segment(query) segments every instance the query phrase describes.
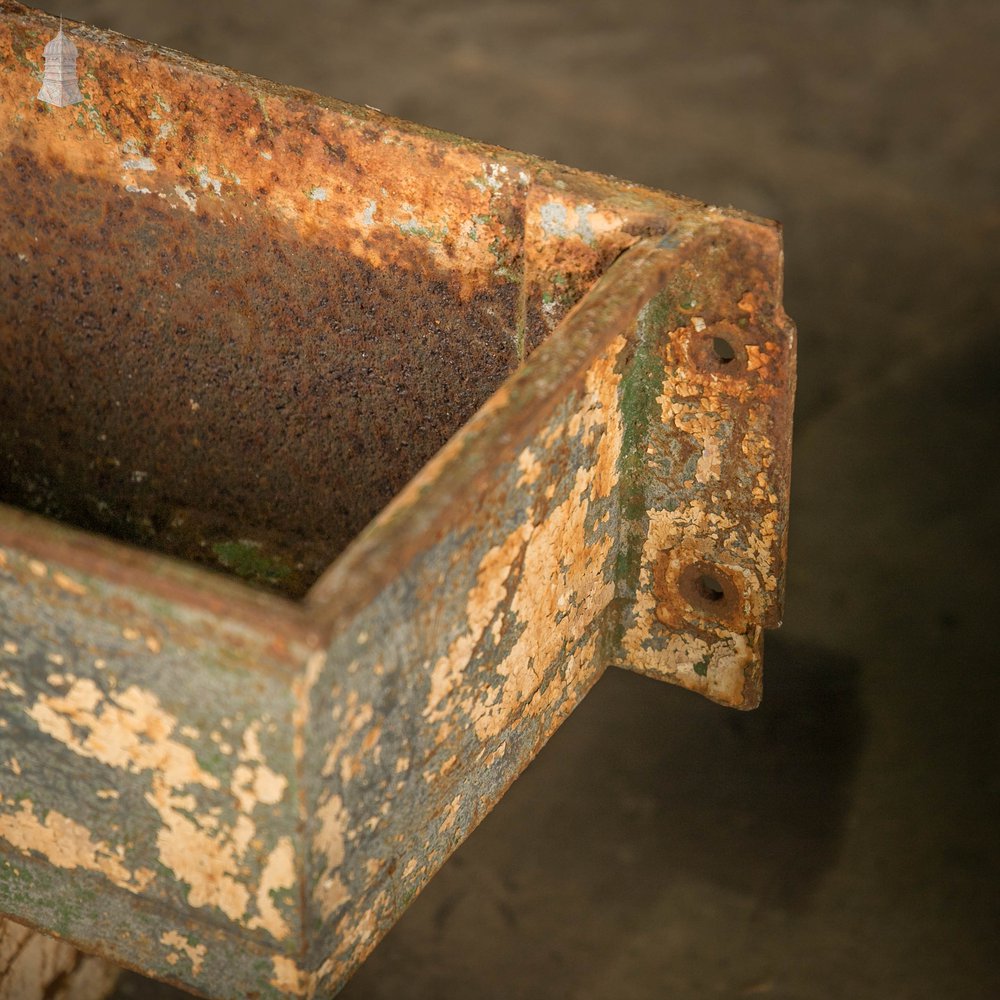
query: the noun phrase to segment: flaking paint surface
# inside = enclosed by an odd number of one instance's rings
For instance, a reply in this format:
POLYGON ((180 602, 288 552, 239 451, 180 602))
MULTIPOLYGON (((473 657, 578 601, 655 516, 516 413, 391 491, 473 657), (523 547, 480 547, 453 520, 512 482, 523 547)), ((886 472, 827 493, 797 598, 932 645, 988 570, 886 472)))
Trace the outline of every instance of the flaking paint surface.
POLYGON ((1 900, 21 913, 27 891, 20 881, 47 871, 77 872, 52 897, 36 898, 25 916, 34 919, 34 903, 71 915, 86 912, 100 879, 106 888, 91 919, 95 927, 123 904, 112 890, 144 898, 144 906, 165 904, 156 934, 144 938, 150 971, 193 984, 218 975, 228 923, 242 952, 259 937, 273 943, 291 942, 300 932, 295 906, 299 877, 288 753, 279 767, 274 760, 278 699, 257 707, 251 718, 233 683, 248 691, 267 689, 262 678, 229 672, 240 655, 298 654, 270 635, 255 647, 248 632, 231 632, 234 642, 218 661, 212 614, 174 607, 79 571, 5 547, 0 558, 0 697, 4 726, 17 739, 18 755, 0 760, 4 776, 0 813, 0 850, 5 856, 1 900), (75 775, 71 793, 66 786, 66 775, 75 775))
MULTIPOLYGON (((638 574, 622 640, 622 664, 652 676, 671 680, 725 704, 752 708, 759 699, 762 623, 773 618, 780 603, 779 575, 783 567, 783 535, 787 505, 787 427, 779 422, 780 444, 774 441, 776 414, 787 413, 790 396, 786 374, 794 341, 780 309, 763 310, 757 296, 738 285, 716 289, 706 284, 698 267, 680 267, 676 288, 642 318, 659 377, 640 476, 645 500, 638 574), (683 575, 703 570, 723 581, 732 597, 714 607, 707 601, 692 605, 684 595, 683 575), (732 359, 721 359, 717 349, 720 343, 732 347, 732 359)), ((742 226, 736 226, 728 249, 737 256, 746 254, 763 273, 776 262, 754 245, 742 226)))
POLYGON ((105 842, 94 840, 90 830, 54 809, 49 809, 43 819, 36 815, 34 804, 29 800, 12 801, 8 803, 0 795, 0 803, 15 807, 12 811, 0 812, 0 836, 18 850, 25 852, 34 851, 45 855, 52 864, 68 870, 79 868, 100 873, 114 884, 134 892, 142 891, 154 873, 144 870, 132 872, 123 863, 117 850, 105 842))
POLYGON ((438 578, 449 589, 415 610, 412 618, 391 626, 398 634, 367 641, 382 631, 366 617, 350 627, 359 638, 347 659, 331 654, 328 695, 318 681, 316 715, 333 723, 328 743, 319 752, 325 781, 318 796, 312 840, 316 870, 312 901, 332 948, 317 964, 315 989, 326 996, 385 930, 399 903, 422 885, 505 786, 600 673, 598 622, 615 596, 613 498, 623 437, 618 366, 627 338, 618 336, 589 364, 572 396, 497 475, 510 513, 489 522, 488 535, 462 531, 457 547, 444 543, 412 568, 409 587, 438 578), (397 692, 390 686, 376 697, 372 679, 379 674, 406 683, 393 660, 404 660, 414 634, 445 643, 439 654, 424 661, 419 719, 412 718, 413 689, 397 692), (443 632, 436 614, 452 596, 461 595, 461 626, 443 632), (561 455, 559 474, 544 471, 545 455, 561 455), (363 752, 372 733, 378 733, 383 753, 363 752), (490 778, 470 784, 470 768, 481 769, 490 778))
POLYGON ((313 891, 314 900, 324 918, 331 917, 350 897, 339 871, 346 857, 345 839, 349 817, 340 796, 333 793, 316 811, 316 820, 319 825, 313 839, 313 847, 324 856, 325 863, 313 891))
POLYGON ((196 976, 200 973, 206 953, 206 946, 202 944, 192 944, 189 939, 185 937, 175 930, 171 930, 161 935, 159 942, 172 950, 166 955, 166 960, 169 965, 175 965, 184 955, 191 965, 192 973, 196 976))

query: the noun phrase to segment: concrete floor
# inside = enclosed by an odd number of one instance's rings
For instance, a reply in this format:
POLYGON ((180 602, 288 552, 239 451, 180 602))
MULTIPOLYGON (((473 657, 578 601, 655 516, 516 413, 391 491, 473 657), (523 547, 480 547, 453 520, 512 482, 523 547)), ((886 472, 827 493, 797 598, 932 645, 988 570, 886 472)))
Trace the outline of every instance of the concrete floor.
MULTIPOLYGON (((767 642, 765 705, 746 717, 623 672, 607 676, 498 807, 425 891, 341 996, 348 998, 562 998, 631 1000, 741 997, 964 1000, 1000 997, 998 842, 998 653, 988 609, 995 589, 1000 509, 995 467, 1000 449, 1000 112, 996 82, 1000 5, 972 0, 716 0, 699 4, 586 0, 473 4, 449 0, 258 4, 237 0, 146 5, 127 0, 64 0, 60 12, 256 73, 500 144, 781 219, 786 224, 786 306, 801 330, 791 554, 786 625, 767 642)), ((129 975, 118 998, 181 996, 129 975)))

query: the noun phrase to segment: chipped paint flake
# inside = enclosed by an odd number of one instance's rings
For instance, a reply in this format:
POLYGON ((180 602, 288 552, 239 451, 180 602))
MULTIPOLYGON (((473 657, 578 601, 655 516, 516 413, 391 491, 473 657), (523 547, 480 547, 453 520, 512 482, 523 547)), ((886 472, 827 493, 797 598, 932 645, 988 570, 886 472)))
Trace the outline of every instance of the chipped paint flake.
POLYGON ((621 446, 623 426, 616 395, 620 378, 614 371, 617 358, 624 345, 624 337, 616 338, 606 355, 587 372, 585 403, 570 423, 569 432, 594 451, 593 465, 578 470, 569 496, 530 532, 522 555, 521 583, 516 591, 509 612, 524 626, 511 650, 495 669, 504 681, 489 690, 485 698, 467 707, 478 737, 484 742, 499 736, 516 714, 537 715, 558 704, 594 654, 592 641, 574 654, 572 650, 614 596, 614 584, 603 572, 614 541, 610 533, 591 540, 588 529, 591 502, 608 497, 617 479, 616 465, 621 446), (543 685, 546 668, 565 656, 565 669, 543 685))
POLYGON ((197 213, 197 197, 190 189, 178 185, 174 185, 174 192, 185 206, 193 213, 197 213))
POLYGON ((377 209, 377 203, 375 199, 370 199, 363 210, 357 214, 356 218, 359 226, 365 229, 371 228, 375 222, 375 216, 377 209))
POLYGON ((85 586, 63 572, 59 571, 53 573, 53 582, 61 589, 77 596, 84 596, 89 592, 85 586))
POLYGON ((345 839, 349 817, 340 795, 331 795, 316 812, 318 827, 313 838, 313 848, 325 858, 325 867, 318 879, 313 894, 313 898, 324 918, 329 917, 350 898, 339 872, 346 855, 345 839))
POLYGON ((265 862, 256 897, 257 915, 248 922, 250 929, 263 929, 279 941, 287 939, 291 933, 291 928, 274 901, 274 895, 293 889, 296 883, 295 870, 295 852, 290 837, 282 836, 265 862))
POLYGON ((79 756, 92 758, 110 766, 134 772, 149 770, 160 775, 171 785, 200 784, 207 788, 219 788, 218 779, 201 768, 191 748, 173 739, 171 735, 177 726, 177 719, 162 709, 155 695, 134 685, 115 695, 105 694, 90 678, 76 678, 65 693, 55 696, 41 693, 27 712, 42 732, 61 742, 79 756))
POLYGON ((456 795, 451 801, 446 809, 439 827, 439 832, 445 833, 455 824, 462 801, 462 795, 456 795))
MULTIPOLYGON (((59 677, 60 684, 69 683, 59 695, 41 693, 27 712, 42 731, 77 754, 132 773, 149 772, 153 778, 145 800, 158 811, 162 824, 156 841, 160 862, 189 887, 187 899, 192 907, 215 906, 233 920, 245 918, 252 894, 243 881, 247 854, 256 829, 251 815, 258 806, 273 806, 283 798, 288 780, 272 770, 264 760, 259 738, 260 720, 249 725, 243 735, 242 762, 233 770, 232 791, 241 811, 232 825, 220 824, 214 816, 197 813, 195 796, 179 791, 187 785, 219 790, 220 780, 200 766, 192 749, 175 738, 177 719, 161 707, 156 695, 133 684, 121 692, 105 693, 90 678, 59 677)), ((292 866, 289 844, 278 844, 269 857, 257 892, 258 924, 277 936, 288 932, 270 894, 288 883, 292 866)))
POLYGON ((138 157, 140 158, 127 159, 122 162, 122 168, 129 171, 137 171, 152 172, 158 170, 155 163, 150 157, 138 157))
POLYGON ((543 470, 542 464, 537 455, 530 447, 526 447, 518 456, 517 465, 521 475, 516 484, 517 488, 529 487, 535 484, 542 474, 543 470))
POLYGON ((505 584, 514 562, 531 533, 531 524, 526 522, 509 535, 504 542, 490 549, 483 557, 478 570, 476 586, 470 591, 466 607, 466 618, 468 630, 451 642, 447 655, 438 660, 431 675, 430 692, 424 715, 431 724, 449 716, 453 707, 449 704, 441 705, 459 686, 465 669, 506 593, 505 584))
POLYGON ((132 873, 123 863, 115 850, 106 843, 95 839, 86 827, 53 809, 48 810, 42 819, 36 815, 34 804, 29 800, 21 800, 16 811, 0 813, 0 837, 26 855, 33 852, 43 855, 52 864, 65 870, 82 869, 100 873, 116 885, 134 892, 141 888, 135 881, 132 873))
POLYGON ((302 996, 306 994, 311 984, 311 977, 297 966, 293 959, 280 955, 274 955, 271 957, 273 973, 269 983, 286 996, 302 996))
POLYGON ((211 176, 208 172, 207 168, 200 165, 196 176, 199 184, 203 190, 212 189, 216 195, 221 195, 222 184, 222 180, 211 176))
POLYGON ((200 973, 207 951, 205 944, 193 944, 174 929, 161 934, 160 943, 173 950, 165 957, 168 964, 175 965, 181 954, 185 955, 191 964, 193 974, 196 976, 200 973))
MULTIPOLYGON (((23 698, 25 695, 25 691, 17 682, 12 679, 12 673, 8 670, 4 669, 0 671, 0 692, 11 694, 16 698, 23 698)), ((15 644, 11 643, 4 643, 4 651, 9 654, 16 654, 17 648, 15 644), (13 650, 7 647, 13 647, 13 650)))
POLYGON ((247 816, 241 814, 232 828, 215 833, 198 825, 190 816, 195 807, 194 796, 177 796, 160 777, 154 776, 151 791, 144 798, 159 813, 162 824, 157 834, 157 845, 160 861, 181 881, 189 886, 187 901, 192 907, 215 906, 231 919, 239 920, 245 915, 250 898, 249 889, 235 877, 241 872, 241 859, 254 833, 254 825, 247 816))

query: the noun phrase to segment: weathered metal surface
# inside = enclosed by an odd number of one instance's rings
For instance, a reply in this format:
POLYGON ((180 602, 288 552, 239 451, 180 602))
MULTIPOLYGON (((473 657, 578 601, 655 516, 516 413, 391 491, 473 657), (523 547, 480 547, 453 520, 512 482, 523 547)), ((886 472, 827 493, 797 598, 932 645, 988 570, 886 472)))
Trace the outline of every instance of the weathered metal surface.
POLYGON ((794 332, 780 308, 781 242, 775 225, 466 141, 73 24, 84 104, 60 110, 36 102, 42 48, 56 21, 0 0, 0 497, 34 513, 0 508, 0 911, 207 996, 331 996, 610 664, 636 669, 745 709, 760 699, 760 633, 780 618, 787 508, 794 332))

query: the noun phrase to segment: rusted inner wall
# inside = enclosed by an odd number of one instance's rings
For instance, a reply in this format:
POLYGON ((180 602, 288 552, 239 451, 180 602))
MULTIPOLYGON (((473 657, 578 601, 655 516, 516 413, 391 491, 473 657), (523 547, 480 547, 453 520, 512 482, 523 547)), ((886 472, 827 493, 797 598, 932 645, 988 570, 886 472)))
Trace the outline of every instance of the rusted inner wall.
POLYGON ((379 114, 227 71, 85 26, 66 26, 78 48, 82 104, 58 109, 36 100, 44 45, 57 22, 6 0, 0 12, 0 498, 70 523, 236 573, 245 579, 298 597, 344 547, 545 337, 615 256, 641 233, 664 228, 690 204, 403 123, 379 114))
POLYGON ((414 268, 376 267, 259 210, 227 223, 172 208, 162 200, 127 192, 13 145, 0 160, 3 224, 0 228, 0 456, 0 498, 73 524, 234 571, 299 595, 345 545, 496 388, 517 363, 510 329, 516 295, 509 284, 474 294, 463 304, 445 275, 414 248, 414 268))
MULTIPOLYGON (((443 218, 457 180, 444 161, 420 165, 423 183, 435 174, 440 190, 437 221, 389 205, 390 228, 374 226, 384 197, 354 199, 363 248, 342 221, 343 205, 325 206, 380 167, 346 148, 333 115, 238 88, 212 86, 121 52, 82 44, 81 69, 87 104, 58 110, 33 99, 42 35, 18 33, 0 72, 0 498, 76 525, 224 568, 292 594, 301 594, 337 553, 499 385, 517 364, 517 286, 510 275, 448 264, 458 247, 443 218)), ((484 238, 516 243, 517 236, 487 187, 479 223, 484 238)), ((384 169, 374 187, 394 186, 397 200, 413 197, 403 179, 384 169)), ((357 141, 378 150, 383 136, 373 131, 357 141)))

